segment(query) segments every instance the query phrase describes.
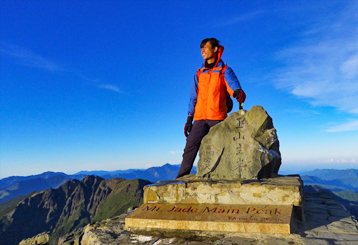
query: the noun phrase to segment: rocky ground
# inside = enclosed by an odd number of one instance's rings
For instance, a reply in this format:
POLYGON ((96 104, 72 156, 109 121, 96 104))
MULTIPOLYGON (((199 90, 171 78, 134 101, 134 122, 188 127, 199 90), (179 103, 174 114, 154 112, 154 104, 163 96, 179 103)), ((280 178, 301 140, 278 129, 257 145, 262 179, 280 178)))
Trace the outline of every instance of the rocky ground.
POLYGON ((27 245, 40 244, 44 244, 44 245, 48 244, 50 237, 50 236, 49 232, 43 232, 31 238, 27 239, 24 240, 19 243, 19 245, 27 245))
POLYGON ((125 230, 125 220, 126 214, 89 225, 70 234, 60 239, 59 245, 74 245, 78 244, 85 245, 92 245, 109 244, 113 245, 120 244, 144 244, 148 245, 173 244, 183 245, 220 244, 236 245, 247 244, 253 245, 266 244, 284 245, 291 244, 318 245, 330 245, 334 244, 341 245, 356 245, 358 240, 358 224, 342 206, 334 198, 330 193, 306 193, 304 201, 304 222, 298 222, 295 233, 287 235, 277 234, 237 233, 215 234, 209 234, 201 233, 194 237, 185 238, 181 237, 167 237, 152 235, 147 235, 130 233, 125 230))

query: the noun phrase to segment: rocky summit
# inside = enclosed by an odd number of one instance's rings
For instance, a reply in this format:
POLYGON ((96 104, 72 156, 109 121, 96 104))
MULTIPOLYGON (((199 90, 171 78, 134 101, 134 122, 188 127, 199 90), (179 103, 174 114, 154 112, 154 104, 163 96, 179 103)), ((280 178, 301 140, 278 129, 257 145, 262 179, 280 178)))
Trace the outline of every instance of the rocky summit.
POLYGON ((254 106, 250 111, 240 110, 231 114, 228 118, 211 128, 208 134, 203 138, 199 152, 200 157, 196 176, 184 176, 175 180, 146 186, 144 193, 144 204, 126 218, 126 227, 132 232, 149 231, 153 233, 158 231, 179 230, 183 233, 199 232, 227 232, 289 234, 293 231, 294 227, 293 221, 302 218, 302 182, 299 176, 278 176, 278 171, 281 164, 281 159, 276 131, 273 125, 272 119, 261 106, 254 106))
POLYGON ((289 244, 306 245, 326 245, 330 244, 349 245, 353 245, 357 244, 358 236, 357 221, 353 219, 350 215, 330 193, 308 193, 303 203, 305 207, 304 216, 304 220, 297 223, 296 231, 292 234, 241 233, 232 232, 220 233, 214 233, 198 232, 192 236, 186 238, 181 232, 176 235, 166 232, 154 234, 144 234, 133 233, 126 231, 124 219, 129 215, 126 214, 89 225, 63 237, 59 240, 59 245, 81 244, 83 245, 122 244, 131 244, 162 245, 167 244, 180 245, 225 244, 230 245, 244 244, 259 245, 266 244, 285 245, 289 244))
POLYGON ((262 180, 246 180, 236 181, 224 180, 218 181, 198 179, 194 174, 174 181, 149 185, 144 187, 144 204, 126 218, 126 225, 130 231, 150 231, 155 232, 159 230, 181 230, 181 234, 190 231, 236 232, 267 233, 290 233, 293 229, 293 220, 302 218, 302 182, 299 176, 285 176, 262 180))
POLYGON ((241 110, 231 113, 230 116, 220 123, 211 128, 209 132, 203 139, 200 147, 199 154, 200 158, 198 163, 197 174, 200 177, 209 178, 213 180, 220 180, 258 179, 276 177, 281 163, 281 155, 279 149, 279 142, 277 136, 276 130, 273 125, 272 119, 261 106, 253 106, 250 111, 241 110))

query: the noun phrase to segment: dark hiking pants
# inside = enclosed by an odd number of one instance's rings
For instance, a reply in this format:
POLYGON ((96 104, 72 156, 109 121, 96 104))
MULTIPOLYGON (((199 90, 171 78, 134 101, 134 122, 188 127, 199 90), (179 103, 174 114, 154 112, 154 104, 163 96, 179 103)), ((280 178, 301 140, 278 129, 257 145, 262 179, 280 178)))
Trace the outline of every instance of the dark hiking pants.
POLYGON ((179 172, 176 178, 178 178, 188 174, 190 174, 192 168, 198 151, 200 147, 201 141, 206 134, 208 133, 210 128, 220 122, 222 121, 218 120, 199 120, 201 121, 196 121, 194 122, 193 127, 187 139, 186 145, 184 150, 183 159, 179 172))

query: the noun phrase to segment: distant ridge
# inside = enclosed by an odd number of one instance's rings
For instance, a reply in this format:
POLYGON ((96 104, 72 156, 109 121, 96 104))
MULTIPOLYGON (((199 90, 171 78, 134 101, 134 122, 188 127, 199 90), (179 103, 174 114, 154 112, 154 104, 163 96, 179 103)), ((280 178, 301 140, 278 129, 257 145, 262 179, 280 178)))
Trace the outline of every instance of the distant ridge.
POLYGON ((300 174, 305 184, 315 185, 319 185, 329 189, 333 191, 342 190, 347 190, 349 189, 358 191, 358 170, 354 169, 341 170, 331 169, 318 169, 311 171, 300 174))
POLYGON ((129 170, 125 170, 107 171, 102 170, 94 171, 81 171, 74 174, 75 175, 92 175, 99 176, 110 175, 121 174, 125 174, 130 173, 136 171, 143 171, 147 169, 127 169, 129 170))
MULTIPOLYGON (((152 167, 145 170, 138 170, 131 172, 127 173, 109 174, 102 176, 104 178, 109 179, 115 177, 119 178, 132 179, 140 178, 141 179, 146 179, 152 182, 171 180, 175 179, 178 173, 180 166, 181 165, 172 165, 168 163, 160 167, 152 167)), ((192 173, 196 173, 196 167, 193 167, 192 173)))
POLYGON ((8 201, 14 198, 21 196, 26 195, 32 192, 45 190, 52 188, 56 188, 68 181, 72 179, 76 179, 80 180, 86 176, 84 175, 67 175, 61 172, 47 172, 37 175, 33 175, 24 177, 20 176, 16 176, 5 178, 0 180, 0 204, 8 201))
POLYGON ((52 177, 60 175, 63 176, 69 176, 64 173, 60 172, 53 172, 49 171, 37 175, 23 176, 13 176, 1 179, 0 182, 0 190, 13 185, 18 182, 23 181, 39 178, 46 179, 48 179, 52 177))
POLYGON ((46 179, 44 178, 40 178, 30 179, 23 181, 16 182, 11 186, 0 190, 0 203, 3 203, 12 199, 16 197, 23 196, 35 191, 40 191, 52 188, 56 188, 58 187, 67 181, 69 181, 71 178, 65 175, 56 175, 54 176, 46 179))
POLYGON ((328 180, 341 179, 354 178, 358 178, 358 170, 356 169, 348 169, 344 170, 332 169, 314 169, 316 170, 301 173, 300 175, 302 176, 304 175, 311 176, 315 176, 321 178, 319 179, 328 180))
MULTIPOLYGON (((68 175, 61 172, 47 172, 37 175, 25 176, 14 176, 5 178, 0 180, 0 203, 3 203, 14 198, 28 194, 35 191, 40 191, 52 188, 56 188, 67 181, 73 179, 82 180, 85 176, 90 175, 99 176, 105 179, 118 178, 123 178, 128 180, 140 178, 141 179, 145 179, 152 182, 156 182, 160 180, 171 180, 175 179, 181 165, 172 165, 167 163, 167 164, 157 167, 153 167, 146 169, 134 169, 111 171, 104 171, 100 170, 96 171, 81 171, 72 175, 68 175)), ((196 167, 193 167, 192 173, 196 173, 196 167)))
MULTIPOLYGON (((100 170, 96 171, 80 171, 74 175, 82 175, 84 174, 89 175, 93 175, 102 177, 106 179, 116 178, 135 179, 137 178, 146 179, 152 182, 156 182, 160 180, 164 181, 167 180, 171 180, 175 179, 180 168, 180 164, 176 165, 172 165, 167 163, 162 166, 155 167, 151 167, 147 169, 130 169, 126 170, 108 171, 104 171, 100 170)), ((192 172, 194 175, 196 172, 196 168, 194 165, 192 172)))

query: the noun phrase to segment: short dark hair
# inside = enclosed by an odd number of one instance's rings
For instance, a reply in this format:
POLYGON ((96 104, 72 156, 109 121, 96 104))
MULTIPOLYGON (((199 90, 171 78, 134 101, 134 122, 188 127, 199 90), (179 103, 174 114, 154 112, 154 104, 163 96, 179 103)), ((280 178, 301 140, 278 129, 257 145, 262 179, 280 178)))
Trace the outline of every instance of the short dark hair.
POLYGON ((218 49, 220 45, 219 44, 219 40, 218 40, 215 38, 207 38, 203 40, 200 45, 200 48, 203 48, 207 42, 211 42, 210 43, 212 47, 213 48, 218 47, 218 49))

